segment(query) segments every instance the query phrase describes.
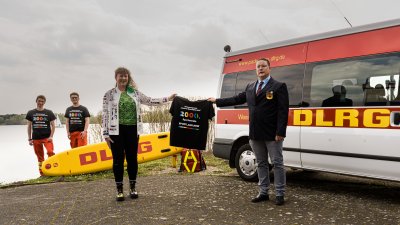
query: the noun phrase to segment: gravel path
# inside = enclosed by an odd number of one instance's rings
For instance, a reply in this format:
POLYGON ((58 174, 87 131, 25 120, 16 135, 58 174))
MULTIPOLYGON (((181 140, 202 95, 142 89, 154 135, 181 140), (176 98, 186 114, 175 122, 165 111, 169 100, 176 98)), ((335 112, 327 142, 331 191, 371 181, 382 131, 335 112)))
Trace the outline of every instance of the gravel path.
MULTIPOLYGON (((400 224, 400 184, 395 182, 383 182, 365 179, 351 178, 323 173, 315 173, 296 171, 288 172, 288 183, 285 206, 277 206, 271 201, 254 204, 249 201, 257 194, 257 184, 242 181, 237 175, 203 175, 206 173, 186 174, 161 174, 138 178, 139 199, 133 200, 128 198, 123 202, 116 202, 114 182, 110 179, 86 182, 62 182, 40 185, 32 185, 0 189, 0 224, 398 224, 400 224)), ((275 199, 272 192, 271 197, 275 199)))

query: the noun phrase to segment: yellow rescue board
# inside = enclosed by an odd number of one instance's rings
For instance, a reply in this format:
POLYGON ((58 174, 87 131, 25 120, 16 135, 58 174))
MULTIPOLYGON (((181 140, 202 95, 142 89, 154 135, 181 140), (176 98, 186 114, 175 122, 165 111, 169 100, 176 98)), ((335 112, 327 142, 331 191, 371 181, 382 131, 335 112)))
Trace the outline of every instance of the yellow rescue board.
MULTIPOLYGON (((46 160, 42 164, 42 172, 47 176, 73 175, 89 173, 112 169, 112 163, 113 163, 111 150, 107 146, 106 142, 88 145, 64 151, 54 155, 46 160)), ((174 155, 180 153, 183 148, 175 147, 169 145, 169 132, 158 133, 145 135, 141 135, 139 139, 138 152, 138 163, 142 163, 174 155)))

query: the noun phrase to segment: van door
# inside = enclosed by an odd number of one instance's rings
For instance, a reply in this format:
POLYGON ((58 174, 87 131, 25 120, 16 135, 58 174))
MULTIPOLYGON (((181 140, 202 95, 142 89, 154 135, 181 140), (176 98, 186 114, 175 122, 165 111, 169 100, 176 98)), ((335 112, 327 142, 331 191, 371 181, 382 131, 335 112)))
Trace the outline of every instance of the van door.
POLYGON ((271 72, 271 76, 278 81, 286 84, 288 89, 289 97, 289 118, 285 141, 283 143, 283 148, 284 162, 285 166, 292 167, 301 167, 300 151, 300 134, 301 126, 292 126, 293 114, 294 110, 298 110, 302 103, 302 94, 303 86, 304 72, 305 64, 298 64, 296 65, 284 66, 280 67, 272 68, 271 72))
POLYGON ((302 116, 301 144, 302 146, 301 155, 303 167, 309 169, 395 180, 400 180, 400 153, 398 146, 400 146, 399 129, 394 123, 394 117, 400 109, 396 104, 396 98, 399 98, 399 86, 400 54, 391 54, 357 57, 349 59, 341 59, 322 62, 308 63, 306 73, 304 88, 304 100, 311 106, 303 109, 302 116))

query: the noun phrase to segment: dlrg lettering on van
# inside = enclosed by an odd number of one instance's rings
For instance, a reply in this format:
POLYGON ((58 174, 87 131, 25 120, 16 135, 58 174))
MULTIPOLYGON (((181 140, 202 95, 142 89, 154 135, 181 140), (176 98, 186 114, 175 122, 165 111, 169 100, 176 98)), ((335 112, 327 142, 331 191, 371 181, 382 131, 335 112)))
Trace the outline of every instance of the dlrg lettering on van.
MULTIPOLYGON (((227 52, 224 58, 222 74, 220 78, 218 97, 231 97, 245 90, 247 84, 256 80, 255 65, 257 58, 268 58, 271 62, 271 76, 281 82, 285 82, 288 88, 290 108, 287 135, 283 144, 285 165, 289 167, 382 179, 400 181, 400 38, 400 19, 399 19, 294 39, 233 52, 227 52)), ((255 156, 248 142, 248 125, 249 119, 247 105, 243 105, 217 108, 215 135, 213 150, 214 156, 229 160, 229 165, 237 170, 243 180, 257 180, 257 172, 255 156)))

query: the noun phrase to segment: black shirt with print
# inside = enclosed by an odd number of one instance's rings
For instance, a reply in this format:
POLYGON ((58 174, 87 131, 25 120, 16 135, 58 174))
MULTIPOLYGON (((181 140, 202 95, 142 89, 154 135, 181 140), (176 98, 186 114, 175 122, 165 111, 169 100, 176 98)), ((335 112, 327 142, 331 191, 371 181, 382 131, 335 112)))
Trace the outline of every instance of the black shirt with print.
POLYGON ((51 131, 50 122, 56 119, 54 113, 50 110, 45 109, 41 111, 37 110, 38 109, 34 109, 32 110, 31 110, 27 113, 26 118, 28 121, 32 122, 32 138, 33 140, 37 140, 41 139, 48 138, 50 137, 51 131))
POLYGON ((215 115, 213 106, 211 102, 205 100, 193 101, 180 97, 175 97, 172 103, 170 110, 172 117, 170 133, 170 146, 182 147, 190 149, 204 150, 206 148, 208 128, 208 120, 213 118, 215 115))
POLYGON ((85 125, 85 118, 90 116, 89 112, 87 108, 81 105, 77 107, 71 106, 67 108, 65 113, 64 117, 69 119, 69 132, 80 131, 84 131, 85 125))

